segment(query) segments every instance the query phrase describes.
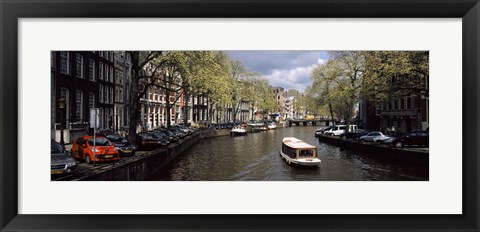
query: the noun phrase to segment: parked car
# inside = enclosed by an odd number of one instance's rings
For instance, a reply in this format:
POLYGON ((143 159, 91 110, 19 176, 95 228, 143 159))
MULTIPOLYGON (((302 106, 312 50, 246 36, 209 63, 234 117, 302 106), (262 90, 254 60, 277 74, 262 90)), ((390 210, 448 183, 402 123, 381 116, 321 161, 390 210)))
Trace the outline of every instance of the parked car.
POLYGON ((359 138, 361 141, 378 142, 380 140, 384 140, 389 138, 391 137, 385 136, 383 133, 376 131, 372 132, 371 132, 366 135, 362 136, 359 138))
POLYGON ((183 131, 176 127, 171 127, 169 130, 180 138, 182 138, 182 139, 187 136, 187 134, 183 132, 183 131))
POLYGON ((416 131, 409 133, 404 136, 396 138, 392 143, 395 147, 412 146, 421 146, 428 147, 429 145, 429 135, 427 131, 416 131))
POLYGON ((115 148, 113 144, 105 137, 100 136, 95 138, 95 141, 93 136, 84 136, 77 138, 74 142, 72 146, 72 153, 74 158, 85 160, 86 163, 106 161, 115 161, 119 160, 119 152, 115 148), (93 156, 95 151, 95 157, 93 156), (93 148, 95 144, 95 149, 93 148))
POLYGON ((160 145, 163 146, 168 146, 170 144, 170 140, 168 136, 166 134, 159 130, 156 130, 148 132, 149 133, 155 137, 160 140, 160 145))
POLYGON ((170 140, 171 143, 173 143, 179 140, 179 137, 175 135, 175 134, 168 130, 165 129, 161 131, 163 132, 163 133, 167 135, 170 140))
POLYGON ((115 148, 119 153, 120 156, 134 156, 135 154, 136 147, 135 146, 130 144, 127 140, 119 135, 115 134, 110 134, 105 137, 113 144, 115 148))
POLYGON ((173 127, 177 128, 187 135, 189 135, 193 134, 193 130, 190 128, 183 125, 177 125, 173 126, 173 127))
POLYGON ((396 135, 387 135, 388 138, 376 141, 379 142, 377 143, 389 145, 393 144, 393 143, 396 139, 405 135, 404 133, 398 132, 396 133, 394 134, 396 135))
POLYGON ((327 131, 328 131, 333 128, 335 127, 332 126, 328 126, 324 127, 316 129, 315 133, 315 137, 317 137, 323 134, 327 131))
MULTIPOLYGON (((336 136, 340 136, 346 133, 347 132, 347 125, 335 125, 334 127, 327 131, 325 131, 325 134, 336 136)), ((355 125, 349 125, 349 129, 350 128, 348 131, 352 131, 357 129, 357 126, 355 125)))
POLYGON ((368 134, 368 131, 363 129, 357 129, 350 132, 348 132, 342 135, 343 138, 350 139, 359 139, 360 137, 368 134))
POLYGON ((77 164, 74 158, 58 143, 53 140, 51 140, 51 175, 59 175, 72 173, 76 171, 77 165, 77 164))
POLYGON ((136 135, 136 142, 139 150, 152 150, 160 148, 163 146, 166 146, 166 143, 162 143, 161 139, 154 135, 153 133, 149 132, 141 132, 136 135))

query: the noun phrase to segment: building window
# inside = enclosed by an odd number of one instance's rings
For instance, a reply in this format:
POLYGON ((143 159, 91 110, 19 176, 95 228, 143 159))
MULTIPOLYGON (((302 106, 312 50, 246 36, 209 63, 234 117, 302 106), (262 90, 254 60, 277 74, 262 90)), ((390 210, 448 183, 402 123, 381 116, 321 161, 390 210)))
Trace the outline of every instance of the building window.
POLYGON ((82 78, 84 77, 83 72, 83 57, 82 55, 77 53, 76 56, 76 77, 82 78))
POLYGON ((95 94, 90 92, 89 95, 89 109, 91 109, 95 108, 95 94))
MULTIPOLYGON (((107 114, 106 117, 107 115, 106 121, 109 123, 105 126, 108 128, 110 128, 112 124, 112 120, 113 110, 111 107, 109 110, 108 108, 108 114, 106 113, 107 114)), ((106 110, 107 112, 107 109, 106 110)))
POLYGON ((115 70, 115 83, 118 84, 119 84, 119 75, 120 71, 119 70, 115 70))
POLYGON ((101 80, 105 79, 103 78, 104 74, 103 67, 104 67, 102 62, 99 62, 99 79, 101 80))
POLYGON ((99 124, 100 128, 104 128, 104 116, 103 118, 104 112, 104 108, 100 108, 99 111, 99 117, 100 121, 99 124))
POLYGON ((123 85, 123 72, 120 72, 120 76, 119 74, 118 78, 119 76, 118 80, 118 84, 123 85))
POLYGON ((103 100, 103 94, 104 88, 103 90, 103 85, 99 85, 99 102, 101 103, 105 102, 103 100))
POLYGON ((76 111, 75 113, 77 122, 78 121, 82 121, 83 117, 83 92, 79 90, 77 90, 76 93, 76 111))
POLYGON ((61 52, 60 51, 61 60, 60 65, 60 72, 64 74, 68 74, 70 73, 69 70, 69 52, 65 51, 61 52))
POLYGON ((91 81, 95 81, 95 61, 92 59, 90 59, 89 62, 89 80, 91 81))
POLYGON ((113 72, 113 68, 114 67, 110 66, 110 82, 113 83, 114 83, 113 72))
POLYGON ((407 109, 412 109, 412 97, 407 97, 407 109))
POLYGON ((400 100, 400 109, 403 109, 401 110, 405 109, 405 99, 403 96, 400 100))
POLYGON ((114 100, 113 97, 113 87, 111 87, 110 90, 110 102, 112 105, 114 100))
POLYGON ((104 98, 104 103, 108 104, 109 102, 109 96, 108 91, 109 87, 107 86, 105 86, 105 88, 104 95, 105 93, 104 98))
POLYGON ((105 73, 105 79, 104 80, 108 82, 109 80, 109 70, 107 65, 106 63, 104 67, 105 73))
POLYGON ((115 87, 115 102, 118 102, 119 100, 119 87, 115 87))
POLYGON ((65 100, 65 106, 63 118, 67 124, 68 120, 69 122, 70 116, 70 100, 69 89, 65 88, 60 88, 60 98, 66 99, 65 100))
POLYGON ((113 63, 114 59, 114 53, 112 52, 110 52, 110 61, 112 61, 113 63))

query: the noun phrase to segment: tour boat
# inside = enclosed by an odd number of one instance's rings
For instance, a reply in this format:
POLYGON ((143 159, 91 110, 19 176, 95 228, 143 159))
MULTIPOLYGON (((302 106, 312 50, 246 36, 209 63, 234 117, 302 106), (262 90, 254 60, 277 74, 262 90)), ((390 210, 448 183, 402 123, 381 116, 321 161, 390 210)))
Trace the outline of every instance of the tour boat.
POLYGON ((247 130, 244 127, 240 126, 236 126, 232 128, 231 133, 232 136, 242 135, 246 135, 247 134, 247 130))
POLYGON ((318 157, 317 153, 317 149, 316 147, 296 138, 292 137, 285 137, 282 142, 282 148, 280 152, 283 159, 289 164, 294 164, 302 166, 314 166, 319 165, 321 161, 318 157))

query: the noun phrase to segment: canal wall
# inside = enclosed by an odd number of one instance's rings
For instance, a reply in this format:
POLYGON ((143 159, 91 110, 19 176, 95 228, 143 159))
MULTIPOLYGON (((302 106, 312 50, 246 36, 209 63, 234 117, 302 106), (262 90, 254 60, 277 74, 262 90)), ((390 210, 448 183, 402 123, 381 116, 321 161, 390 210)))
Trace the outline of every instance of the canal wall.
POLYGON ((95 169, 79 178, 73 180, 90 181, 133 181, 135 180, 140 181, 144 180, 167 165, 175 159, 191 146, 200 140, 206 138, 231 135, 229 130, 203 130, 195 133, 191 136, 167 147, 151 151, 143 155, 134 157, 123 162, 117 162, 101 168, 95 169))
POLYGON ((320 135, 318 138, 320 142, 322 142, 340 147, 358 151, 363 152, 367 154, 375 156, 388 157, 394 159, 412 163, 415 164, 428 167, 429 163, 429 151, 405 148, 396 148, 389 145, 375 144, 371 143, 367 143, 355 140, 348 139, 344 139, 339 137, 324 135, 320 135))

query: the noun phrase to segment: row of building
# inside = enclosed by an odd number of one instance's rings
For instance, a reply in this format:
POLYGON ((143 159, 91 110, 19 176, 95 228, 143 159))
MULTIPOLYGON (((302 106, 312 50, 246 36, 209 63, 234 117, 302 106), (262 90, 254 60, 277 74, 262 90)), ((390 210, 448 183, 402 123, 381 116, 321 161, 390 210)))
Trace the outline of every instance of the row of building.
MULTIPOLYGON (((129 125, 132 79, 131 74, 132 62, 128 52, 118 51, 51 51, 51 137, 60 142, 62 130, 65 143, 69 143, 74 138, 89 131, 90 109, 99 108, 99 129, 108 129, 116 131, 126 131, 129 125)), ((276 110, 266 113, 254 107, 247 101, 242 101, 239 106, 219 105, 210 103, 208 98, 191 96, 187 98, 177 92, 171 92, 168 98, 165 89, 150 87, 142 97, 138 130, 149 130, 165 126, 168 119, 171 124, 182 123, 186 120, 189 124, 208 120, 213 123, 272 119, 278 121, 290 119, 303 119, 308 113, 306 109, 304 95, 297 90, 293 89, 287 90, 281 87, 271 87, 272 96, 276 101, 276 110), (170 118, 167 118, 166 101, 173 105, 170 109, 170 118)), ((360 101, 357 118, 359 124, 365 128, 373 130, 395 127, 403 131, 425 130, 428 126, 429 117, 428 112, 429 107, 428 94, 417 94, 375 106, 366 101, 360 101)), ((428 79, 425 83, 428 91, 428 79)), ((182 83, 180 78, 177 84, 182 83)))
MULTIPOLYGON (((99 129, 108 129, 116 131, 126 131, 129 123, 129 118, 132 80, 131 73, 132 64, 129 53, 120 51, 51 51, 51 124, 52 137, 59 142, 63 130, 64 140, 67 144, 74 138, 80 135, 86 134, 89 129, 90 109, 99 108, 99 129)), ((153 89, 141 98, 141 127, 165 125, 165 101, 170 100, 165 95, 165 90, 153 89)), ((171 108, 172 122, 178 116, 184 101, 172 102, 175 106, 171 108)))
MULTIPOLYGON (((132 76, 131 77, 132 61, 128 52, 120 51, 51 51, 51 126, 52 136, 55 140, 60 141, 62 130, 65 143, 70 143, 72 139, 85 134, 89 131, 90 109, 99 108, 99 129, 108 129, 116 131, 127 131, 130 119, 132 76)), ((140 116, 138 130, 150 130, 167 125, 167 120, 172 124, 183 123, 185 115, 188 123, 194 123, 209 120, 214 123, 238 121, 243 122, 251 120, 260 120, 265 119, 263 115, 247 101, 241 102, 239 107, 210 104, 208 98, 202 97, 185 97, 177 92, 171 92, 168 98, 165 89, 153 87, 149 87, 144 96, 140 99, 141 103, 140 116), (166 101, 173 105, 170 110, 170 118, 167 119, 167 114, 166 101)), ((301 95, 297 90, 285 91, 280 87, 272 88, 272 94, 277 100, 277 112, 273 112, 270 116, 275 119, 292 117, 295 113, 293 109, 293 100, 301 95)))
MULTIPOLYGON (((358 114, 359 124, 363 127, 370 130, 376 130, 385 132, 394 128, 397 131, 403 132, 422 131, 429 129, 429 99, 428 94, 419 93, 403 97, 399 99, 384 102, 379 105, 372 104, 368 101, 364 100, 360 102, 358 114)), ((428 80, 425 80, 425 85, 428 85, 428 80)))
MULTIPOLYGON (((419 92, 413 92, 409 95, 395 100, 386 101, 378 105, 374 105, 367 100, 359 99, 359 103, 356 111, 355 118, 351 118, 352 122, 356 123, 362 128, 370 130, 387 131, 393 128, 397 131, 408 132, 424 130, 428 130, 429 126, 429 99, 428 95, 429 87, 429 82, 428 77, 424 77, 419 84, 425 87, 423 91, 419 92)), ((276 119, 302 119, 309 114, 314 114, 313 112, 309 112, 305 105, 305 96, 297 90, 293 89, 286 90, 281 87, 273 87, 272 92, 277 102, 277 113, 275 113, 276 119)), ((316 118, 329 119, 329 115, 316 115, 316 118)), ((336 118, 336 124, 346 119, 336 118)))

